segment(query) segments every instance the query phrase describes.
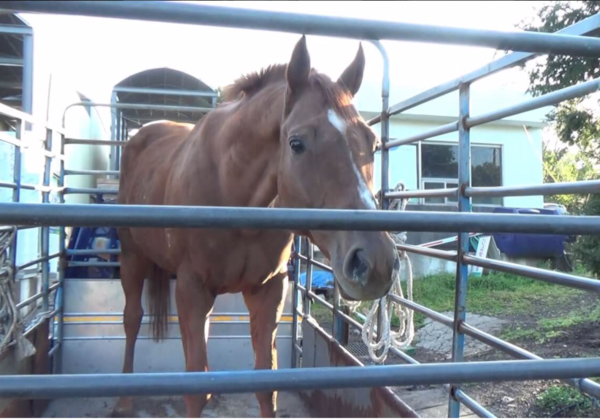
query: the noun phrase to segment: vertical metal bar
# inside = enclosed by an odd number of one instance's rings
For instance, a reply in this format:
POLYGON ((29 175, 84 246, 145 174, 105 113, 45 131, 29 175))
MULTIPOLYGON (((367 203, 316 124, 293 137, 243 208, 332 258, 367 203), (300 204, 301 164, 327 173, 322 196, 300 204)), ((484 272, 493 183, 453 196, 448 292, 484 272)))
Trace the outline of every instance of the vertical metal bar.
MULTIPOLYGON (((387 210, 389 206, 389 201, 384 195, 389 191, 389 151, 385 146, 389 140, 389 113, 388 115, 390 82, 389 75, 389 58, 385 49, 379 41, 371 41, 374 46, 378 49, 382 57, 383 65, 382 90, 382 106, 380 126, 381 156, 381 170, 380 209, 387 210)), ((379 326, 383 325, 383 318, 385 315, 384 308, 386 304, 385 298, 381 298, 377 314, 379 326)), ((377 329, 377 341, 381 340, 382 328, 377 329)))
MULTIPOLYGON (((20 202, 21 180, 21 170, 22 156, 20 143, 22 145, 24 138, 25 122, 21 120, 17 123, 16 130, 16 138, 20 141, 19 145, 14 145, 13 170, 13 182, 15 185, 12 195, 12 201, 16 203, 20 202)), ((9 259, 13 267, 16 267, 17 257, 17 247, 19 232, 16 232, 9 250, 9 259)))
POLYGON ((23 36, 23 64, 22 75, 23 79, 22 86, 22 111, 29 114, 32 114, 33 97, 33 35, 29 34, 23 36))
MULTIPOLYGON (((465 122, 469 116, 470 108, 470 84, 461 84, 459 88, 459 166, 459 187, 458 208, 459 212, 471 212, 471 199, 464 194, 465 190, 471 183, 471 154, 470 131, 465 122)), ((453 327, 452 362, 462 362, 464 357, 464 334, 460 331, 459 326, 466 318, 466 298, 468 282, 468 265, 462 262, 462 255, 469 252, 469 232, 459 232, 458 257, 455 294, 454 323, 453 327)), ((454 391, 460 388, 457 384, 451 384, 449 402, 449 417, 457 419, 460 415, 460 403, 454 396, 454 391)))
MULTIPOLYGON (((62 371, 63 343, 63 315, 64 311, 63 302, 65 280, 66 258, 66 254, 65 250, 66 242, 66 229, 64 225, 59 229, 59 251, 61 255, 58 262, 58 276, 59 286, 56 292, 55 305, 55 310, 57 313, 55 317, 56 323, 54 334, 54 346, 59 346, 58 350, 53 357, 53 374, 60 374, 62 371)), ((60 204, 65 204, 65 197, 62 189, 65 185, 65 165, 66 157, 60 160, 59 187, 60 204)), ((60 144, 60 152, 61 156, 65 156, 65 145, 63 133, 58 133, 60 144)))
POLYGON ((305 239, 307 246, 307 258, 306 275, 306 293, 304 296, 303 309, 305 316, 310 316, 311 310, 311 299, 309 293, 312 289, 312 284, 313 266, 312 262, 314 257, 314 245, 307 239, 305 239))
MULTIPOLYGON (((42 288, 43 298, 42 296, 43 311, 45 312, 49 310, 49 297, 48 292, 49 286, 49 275, 50 261, 46 260, 42 262, 42 288)), ((46 257, 49 255, 50 229, 47 225, 41 228, 40 249, 40 257, 46 257)), ((51 168, 52 162, 51 157, 46 156, 43 177, 43 186, 46 187, 50 186, 51 180, 51 168)), ((46 138, 44 146, 47 151, 52 151, 52 141, 53 133, 51 129, 46 129, 46 138)), ((42 203, 49 203, 49 191, 42 191, 42 203)))
POLYGON ((292 315, 293 319, 292 328, 292 361, 291 365, 293 368, 297 367, 297 360, 298 358, 296 346, 298 342, 298 314, 299 292, 298 285, 300 281, 300 271, 302 261, 298 256, 301 252, 301 238, 297 234, 294 239, 294 247, 297 255, 294 259, 293 295, 292 298, 292 315))
POLYGON ((347 306, 341 306, 341 300, 338 285, 337 287, 337 282, 334 282, 334 291, 333 302, 334 310, 333 314, 334 316, 334 320, 332 330, 332 336, 338 341, 340 345, 345 346, 348 344, 348 335, 349 325, 337 312, 338 310, 345 313, 349 316, 349 311, 347 310, 347 306))
MULTIPOLYGON (((111 108, 111 140, 116 140, 118 131, 117 126, 117 111, 115 108, 111 108)), ((110 165, 109 170, 116 171, 118 170, 117 157, 117 146, 112 145, 110 148, 110 165)), ((117 94, 114 90, 111 97, 111 104, 117 104, 117 94)), ((108 178, 116 179, 116 176, 108 176, 108 178)))

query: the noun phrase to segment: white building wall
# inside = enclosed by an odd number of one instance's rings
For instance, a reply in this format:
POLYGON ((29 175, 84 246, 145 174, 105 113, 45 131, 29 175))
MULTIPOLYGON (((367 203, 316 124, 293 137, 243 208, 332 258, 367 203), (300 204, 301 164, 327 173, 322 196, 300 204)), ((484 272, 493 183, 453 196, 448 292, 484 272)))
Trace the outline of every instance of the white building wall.
MULTIPOLYGON (((502 180, 503 186, 517 186, 543 183, 543 170, 541 128, 531 127, 526 128, 517 126, 486 125, 473 128, 471 134, 471 144, 491 145, 500 146, 502 150, 502 180)), ((389 184, 392 189, 398 182, 404 182, 408 189, 418 189, 421 181, 417 163, 417 147, 413 145, 406 145, 393 149, 390 153, 390 161, 389 184)), ((390 122, 390 138, 403 138, 429 130, 445 122, 428 122, 405 119, 390 122)), ((512 207, 528 207, 541 208, 543 204, 543 196, 531 197, 505 197, 503 206, 512 207)), ((430 139, 429 141, 458 143, 458 133, 451 133, 430 139)), ((377 154, 375 164, 375 189, 380 190, 380 158, 377 154)), ((412 204, 418 201, 413 199, 412 204)))

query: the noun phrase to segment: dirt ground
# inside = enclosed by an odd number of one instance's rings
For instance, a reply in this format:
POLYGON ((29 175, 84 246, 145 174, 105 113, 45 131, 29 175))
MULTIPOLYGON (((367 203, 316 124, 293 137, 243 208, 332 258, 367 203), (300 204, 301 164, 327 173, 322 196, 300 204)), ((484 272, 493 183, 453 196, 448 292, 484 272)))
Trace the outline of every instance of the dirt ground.
MULTIPOLYGON (((530 381, 526 382, 486 383, 482 384, 466 384, 462 387, 469 395, 498 417, 520 418, 529 417, 585 417, 600 418, 600 405, 595 402, 583 412, 575 412, 577 406, 571 407, 567 404, 551 412, 544 411, 539 408, 538 399, 548 388, 559 385, 561 381, 530 381)), ((512 343, 544 358, 568 358, 600 356, 600 321, 588 322, 584 321, 549 329, 544 336, 534 334, 508 340, 512 343)), ((556 305, 548 305, 547 301, 531 299, 529 312, 525 315, 511 316, 506 315, 499 317, 504 321, 503 332, 513 331, 517 328, 521 331, 530 331, 534 332, 539 330, 537 322, 542 319, 560 319, 574 312, 598 307, 598 298, 590 293, 581 293, 556 305)), ((447 362, 447 356, 416 347, 413 357, 422 363, 447 362)), ((470 357, 466 357, 466 361, 512 360, 510 356, 489 347, 486 351, 470 357)), ((398 393, 406 395, 406 391, 420 391, 440 388, 435 386, 420 386, 398 389, 398 393)), ((354 349, 363 344, 359 334, 350 334, 350 348, 354 349)), ((320 322, 327 331, 331 331, 330 313, 320 322)), ((399 364, 404 363, 397 357, 390 354, 385 364, 399 364)), ((368 363, 368 356, 361 357, 353 351, 359 358, 368 363)))
MULTIPOLYGON (((44 413, 44 418, 110 418, 117 401, 117 398, 88 398, 84 399, 63 399, 53 401, 44 413)), ((260 418, 258 403, 254 394, 215 395, 204 408, 203 417, 214 418, 260 418)), ((170 398, 135 398, 132 417, 137 418, 178 418, 185 417, 185 408, 182 396, 170 398)), ((278 396, 278 410, 277 417, 287 418, 310 417, 298 395, 290 392, 280 392, 278 396)))

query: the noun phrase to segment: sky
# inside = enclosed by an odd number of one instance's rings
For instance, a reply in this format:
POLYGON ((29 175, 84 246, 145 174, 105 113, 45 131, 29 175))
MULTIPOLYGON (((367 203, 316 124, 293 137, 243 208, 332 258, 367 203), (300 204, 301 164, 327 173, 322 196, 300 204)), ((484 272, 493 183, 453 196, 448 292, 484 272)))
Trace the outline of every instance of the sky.
MULTIPOLYGON (((47 15, 22 14, 35 30, 36 65, 44 67, 35 83, 47 90, 48 75, 65 80, 72 86, 96 101, 107 100, 113 85, 129 75, 149 68, 166 66, 188 72, 213 87, 226 85, 241 75, 271 64, 287 62, 300 35, 270 32, 97 18, 47 15)), ((533 18, 540 3, 527 1, 431 2, 221 2, 219 6, 281 11, 460 27, 512 31, 520 20, 533 18)), ((408 95, 446 81, 483 65, 503 54, 492 49, 404 42, 386 41, 385 46, 390 56, 392 84, 401 95, 408 95)), ((336 38, 308 36, 308 45, 313 66, 336 79, 354 57, 359 41, 336 38)), ((528 80, 524 73, 516 69, 487 79, 481 85, 525 91, 528 80)), ((365 82, 380 83, 382 68, 380 55, 372 45, 364 45, 367 62, 365 82)), ((391 101, 404 99, 393 95, 391 101)))

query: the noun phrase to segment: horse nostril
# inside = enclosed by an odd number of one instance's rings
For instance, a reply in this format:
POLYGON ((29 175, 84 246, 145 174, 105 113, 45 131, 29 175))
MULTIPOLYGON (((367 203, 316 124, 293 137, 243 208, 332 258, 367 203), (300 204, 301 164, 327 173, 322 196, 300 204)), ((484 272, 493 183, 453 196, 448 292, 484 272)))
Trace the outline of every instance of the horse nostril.
POLYGON ((360 249, 353 252, 351 256, 349 256, 347 266, 346 275, 355 282, 359 283, 364 285, 367 279, 367 275, 370 268, 364 251, 360 249))

